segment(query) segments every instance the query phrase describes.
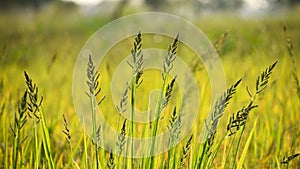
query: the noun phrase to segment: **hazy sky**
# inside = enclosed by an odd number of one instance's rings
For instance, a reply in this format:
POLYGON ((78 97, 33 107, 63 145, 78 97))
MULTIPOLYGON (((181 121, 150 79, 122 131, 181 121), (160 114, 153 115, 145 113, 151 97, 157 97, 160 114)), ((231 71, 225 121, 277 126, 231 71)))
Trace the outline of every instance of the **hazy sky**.
POLYGON ((63 0, 66 1, 72 1, 80 5, 94 5, 104 0, 63 0))

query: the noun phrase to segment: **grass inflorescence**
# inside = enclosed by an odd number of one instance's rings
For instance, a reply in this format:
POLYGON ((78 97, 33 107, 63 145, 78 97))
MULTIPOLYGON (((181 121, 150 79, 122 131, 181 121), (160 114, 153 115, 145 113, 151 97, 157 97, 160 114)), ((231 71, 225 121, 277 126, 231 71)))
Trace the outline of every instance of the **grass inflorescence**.
POLYGON ((86 93, 90 100, 91 108, 93 132, 92 141, 94 145, 95 157, 95 167, 98 168, 100 167, 99 160, 99 146, 101 138, 100 139, 101 133, 101 126, 97 125, 96 106, 100 105, 103 101, 105 98, 105 96, 104 96, 98 101, 97 102, 96 97, 100 94, 101 90, 98 80, 99 80, 100 74, 99 72, 95 70, 95 66, 91 55, 89 55, 89 58, 87 66, 87 76, 88 80, 86 82, 87 84, 89 89, 86 93))
POLYGON ((24 71, 25 81, 27 85, 27 91, 28 95, 27 102, 29 113, 29 117, 34 118, 34 116, 37 120, 37 123, 33 118, 34 128, 34 147, 36 151, 35 155, 34 165, 36 169, 37 167, 38 169, 41 152, 38 151, 40 146, 39 141, 40 136, 38 132, 38 125, 41 121, 41 135, 44 150, 46 158, 48 165, 48 167, 52 169, 55 168, 54 162, 53 159, 51 152, 50 139, 49 131, 46 122, 43 110, 42 108, 43 96, 40 96, 39 93, 38 87, 32 80, 26 71, 24 71))

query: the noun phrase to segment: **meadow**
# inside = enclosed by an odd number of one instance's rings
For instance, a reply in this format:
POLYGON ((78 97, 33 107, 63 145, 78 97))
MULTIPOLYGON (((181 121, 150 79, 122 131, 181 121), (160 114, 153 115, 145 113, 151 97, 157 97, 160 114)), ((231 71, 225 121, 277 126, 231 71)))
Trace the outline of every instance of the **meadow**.
MULTIPOLYGON (((195 60, 191 51, 180 46, 176 39, 166 38, 157 46, 166 50, 171 47, 166 55, 170 62, 176 54, 187 55, 184 59, 196 78, 201 95, 201 105, 198 111, 201 112, 192 129, 185 138, 168 151, 154 157, 128 158, 113 154, 100 148, 84 131, 75 112, 72 97, 72 86, 73 70, 78 54, 88 38, 102 26, 111 21, 109 16, 96 15, 88 17, 79 15, 74 9, 63 9, 54 6, 38 11, 0 11, 0 18, 0 147, 0 168, 6 169, 15 168, 169 168, 300 168, 300 81, 299 59, 300 51, 300 19, 296 16, 300 11, 299 6, 275 16, 266 16, 258 18, 243 18, 230 13, 205 15, 193 20, 194 24, 204 32, 214 45, 221 59, 226 77, 227 89, 213 105, 215 116, 209 117, 211 98, 211 89, 208 75, 200 60, 195 60), (200 141, 200 132, 203 127, 209 128, 205 141, 200 141)), ((149 90, 162 87, 163 95, 167 101, 159 100, 156 106, 165 106, 166 113, 151 124, 137 124, 117 114, 116 105, 112 102, 110 81, 120 59, 116 55, 113 59, 107 58, 99 70, 100 76, 98 80, 92 57, 86 61, 88 74, 85 80, 90 82, 85 86, 92 103, 96 100, 101 102, 99 106, 106 120, 120 133, 119 140, 126 145, 125 136, 136 137, 146 137, 158 134, 169 128, 177 132, 184 128, 180 122, 180 104, 177 98, 181 95, 175 79, 167 75, 169 71, 157 72, 136 70, 136 75, 127 88, 128 94, 123 96, 127 105, 147 109, 149 90), (97 90, 101 87, 101 91, 98 96, 97 90)), ((137 30, 137 35, 126 40, 124 43, 129 56, 131 49, 137 55, 142 48, 152 47, 151 39, 145 35, 139 35, 137 30), (141 49, 139 43, 143 44, 141 49)), ((106 127, 99 128, 93 121, 93 134, 96 140, 106 139, 101 133, 106 127)), ((130 148, 125 148, 116 143, 119 149, 130 152, 130 148)), ((112 54, 117 55, 118 49, 112 49, 112 54)), ((179 138, 171 133, 170 138, 179 138)), ((121 91, 126 90, 120 86, 121 91)), ((137 62, 132 62, 138 67, 137 62)))

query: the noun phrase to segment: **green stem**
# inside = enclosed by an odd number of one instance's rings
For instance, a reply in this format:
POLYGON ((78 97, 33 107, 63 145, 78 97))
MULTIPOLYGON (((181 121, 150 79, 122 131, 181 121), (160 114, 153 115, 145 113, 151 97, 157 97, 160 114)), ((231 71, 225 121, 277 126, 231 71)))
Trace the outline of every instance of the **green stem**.
POLYGON ((171 150, 173 149, 169 149, 168 152, 168 159, 167 168, 170 168, 171 154, 171 150))
POLYGON ((155 119, 156 118, 154 122, 154 126, 152 136, 152 142, 150 150, 150 157, 151 155, 150 162, 150 169, 152 169, 154 165, 154 158, 153 153, 154 155, 155 141, 156 138, 155 137, 157 133, 159 118, 160 112, 161 114, 161 109, 163 98, 163 97, 165 90, 167 78, 166 76, 163 81, 163 84, 161 89, 162 93, 161 91, 159 102, 157 103, 157 107, 155 115, 155 119))
MULTIPOLYGON (((199 164, 197 168, 201 168, 203 163, 204 157, 204 156, 206 152, 207 141, 205 141, 205 142, 202 149, 201 157, 199 159, 199 164)), ((197 164, 196 165, 197 167, 197 164)))
POLYGON ((98 153, 97 139, 96 128, 96 120, 95 107, 94 102, 95 104, 94 96, 91 95, 90 98, 91 107, 92 111, 92 120, 93 128, 94 146, 95 155, 96 163, 96 167, 97 169, 99 168, 98 153))
POLYGON ((73 157, 73 150, 71 144, 72 143, 69 143, 70 149, 70 159, 69 159, 67 164, 66 167, 66 168, 70 168, 70 166, 71 164, 73 169, 74 168, 74 164, 73 160, 74 162, 73 157))
POLYGON ((135 109, 134 111, 135 107, 135 82, 136 78, 134 76, 131 82, 131 135, 132 133, 131 140, 131 168, 135 167, 134 166, 133 151, 134 153, 134 142, 133 144, 134 136, 134 117, 135 109))
POLYGON ((48 163, 48 165, 50 169, 54 169, 55 168, 51 153, 50 138, 46 123, 44 116, 44 114, 41 106, 40 109, 41 119, 42 127, 43 137, 44 149, 48 163))
POLYGON ((225 160, 225 165, 224 163, 223 169, 226 167, 227 162, 230 155, 231 150, 233 143, 233 142, 235 138, 236 134, 234 134, 232 139, 231 140, 230 146, 228 151, 227 156, 225 160))
POLYGON ((245 124, 242 129, 238 142, 238 144, 236 148, 235 154, 234 155, 234 159, 233 168, 235 168, 237 159, 237 156, 240 145, 243 133, 244 133, 245 127, 246 124, 245 124))
POLYGON ((225 138, 226 137, 226 133, 218 143, 216 148, 213 153, 211 157, 210 155, 210 157, 206 166, 208 167, 206 168, 213 168, 211 166, 220 148, 221 144, 225 138))
MULTIPOLYGON (((117 131, 120 131, 120 128, 119 130, 120 126, 120 114, 118 114, 117 127, 117 131)), ((120 166, 121 161, 120 160, 121 155, 120 153, 117 157, 117 162, 120 168, 120 166)), ((114 145, 114 146, 115 151, 117 146, 115 145, 114 145)), ((116 140, 118 140, 118 136, 117 134, 116 140)), ((117 152, 116 150, 115 152, 117 152)))
POLYGON ((88 162, 87 149, 86 136, 84 132, 83 134, 83 139, 84 147, 84 151, 82 161, 83 159, 85 166, 84 164, 84 168, 89 168, 88 162))
POLYGON ((32 121, 34 125, 34 146, 35 152, 33 156, 34 156, 34 167, 35 169, 39 169, 39 153, 38 140, 37 125, 35 121, 34 122, 34 118, 32 121))
POLYGON ((177 149, 177 145, 176 145, 174 150, 173 153, 173 168, 177 167, 176 166, 176 161, 177 163, 176 157, 177 151, 176 153, 177 149))
MULTIPOLYGON (((17 133, 13 133, 15 134, 14 139, 13 155, 13 168, 15 169, 17 168, 18 154, 19 137, 20 132, 19 127, 17 130, 17 133)), ((17 127, 16 124, 14 124, 14 131, 17 127)))

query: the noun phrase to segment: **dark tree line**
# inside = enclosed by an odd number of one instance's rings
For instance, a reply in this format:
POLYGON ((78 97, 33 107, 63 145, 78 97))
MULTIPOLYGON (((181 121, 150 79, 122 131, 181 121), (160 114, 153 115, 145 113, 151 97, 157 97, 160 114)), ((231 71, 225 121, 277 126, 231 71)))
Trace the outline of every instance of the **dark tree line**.
POLYGON ((285 5, 295 5, 300 3, 300 0, 269 0, 269 1, 274 3, 277 4, 282 5, 280 4, 285 5))
POLYGON ((53 1, 58 1, 56 0, 1 0, 0 3, 0 8, 4 8, 17 7, 32 6, 30 7, 38 7, 48 2, 53 1))

